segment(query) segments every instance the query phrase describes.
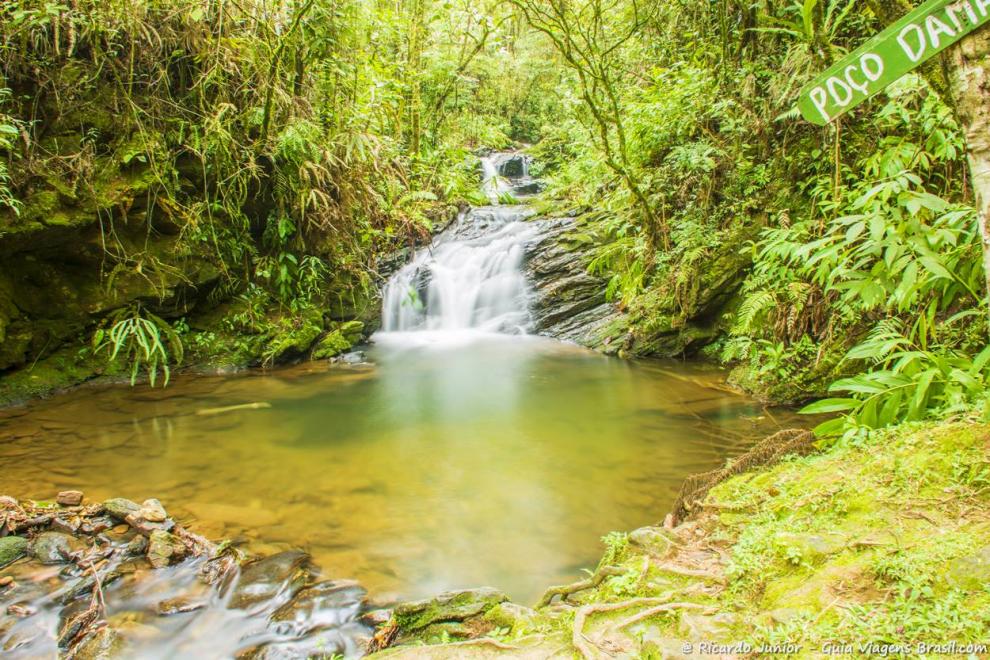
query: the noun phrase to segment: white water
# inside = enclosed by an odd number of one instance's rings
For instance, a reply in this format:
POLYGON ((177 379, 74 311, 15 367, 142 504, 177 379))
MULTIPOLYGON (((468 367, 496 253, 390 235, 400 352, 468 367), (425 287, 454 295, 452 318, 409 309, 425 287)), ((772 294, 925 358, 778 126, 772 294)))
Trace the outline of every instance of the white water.
POLYGON ((418 252, 413 261, 392 277, 384 291, 383 330, 387 332, 476 330, 501 333, 524 333, 529 323, 529 289, 522 268, 526 245, 535 235, 534 226, 522 221, 530 211, 524 206, 474 208, 464 214, 429 247, 418 252))
MULTIPOLYGON (((526 244, 537 234, 533 225, 524 221, 531 211, 525 206, 488 206, 473 208, 463 214, 428 247, 418 251, 413 260, 391 278, 385 288, 383 307, 383 332, 459 331, 470 330, 495 333, 524 334, 530 322, 529 307, 529 288, 522 270, 526 244)), ((482 160, 484 175, 483 186, 497 201, 501 177, 497 176, 501 154, 494 154, 482 160)))

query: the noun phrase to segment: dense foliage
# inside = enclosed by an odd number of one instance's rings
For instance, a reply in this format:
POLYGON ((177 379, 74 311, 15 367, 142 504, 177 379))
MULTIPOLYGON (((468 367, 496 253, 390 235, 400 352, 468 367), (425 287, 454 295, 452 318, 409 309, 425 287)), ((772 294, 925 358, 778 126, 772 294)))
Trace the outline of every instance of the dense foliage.
POLYGON ((849 412, 849 416, 821 427, 823 432, 878 426, 967 406, 984 399, 987 364, 983 269, 962 138, 939 70, 909 76, 845 119, 821 130, 801 121, 793 108, 802 83, 884 25, 877 3, 838 2, 664 4, 659 6, 599 0, 565 3, 518 0, 537 28, 549 36, 570 76, 569 119, 549 128, 537 151, 553 169, 556 196, 610 211, 597 224, 602 248, 591 268, 611 276, 610 294, 632 311, 637 339, 652 351, 651 336, 701 321, 715 328, 706 351, 736 366, 735 381, 769 399, 798 402, 829 390, 846 396, 811 406, 807 412, 849 412), (600 15, 624 17, 601 22, 600 15))
MULTIPOLYGON (((249 0, 78 1, 14 0, 0 9, 0 234, 33 236, 60 226, 84 227, 98 219, 103 252, 101 284, 131 311, 99 319, 93 349, 102 350, 106 332, 127 344, 108 352, 113 357, 145 355, 144 333, 159 343, 155 352, 166 365, 180 356, 167 348, 186 326, 181 311, 163 309, 163 303, 204 260, 221 273, 218 283, 210 279, 210 302, 235 301, 220 324, 184 340, 210 353, 229 350, 216 344, 218 332, 238 337, 267 335, 262 349, 271 359, 284 348, 281 338, 304 327, 325 308, 336 308, 345 317, 374 290, 377 257, 428 234, 462 199, 478 199, 475 149, 508 145, 512 139, 532 139, 548 108, 543 87, 553 81, 544 57, 513 57, 510 48, 526 39, 517 17, 482 2, 418 0, 388 3, 360 0, 249 0), (156 294, 125 296, 120 287, 128 278, 141 280, 156 294), (144 334, 112 326, 138 319, 144 334), (176 237, 161 250, 160 237, 176 237)), ((67 337, 36 332, 22 352, 0 362, 0 368, 32 361, 67 337)), ((10 305, 6 318, 0 315, 0 343, 5 325, 14 328, 22 311, 10 305)), ((236 338, 234 349, 249 348, 236 338)))

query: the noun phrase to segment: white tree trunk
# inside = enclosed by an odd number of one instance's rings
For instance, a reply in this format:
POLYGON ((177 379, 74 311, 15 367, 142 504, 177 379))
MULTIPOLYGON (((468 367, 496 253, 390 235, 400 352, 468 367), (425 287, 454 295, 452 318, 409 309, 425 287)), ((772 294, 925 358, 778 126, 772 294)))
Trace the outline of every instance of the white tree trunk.
POLYGON ((977 211, 979 228, 981 234, 986 287, 990 294, 990 200, 990 26, 986 26, 964 40, 952 51, 951 84, 957 117, 964 131, 967 145, 969 166, 977 211))

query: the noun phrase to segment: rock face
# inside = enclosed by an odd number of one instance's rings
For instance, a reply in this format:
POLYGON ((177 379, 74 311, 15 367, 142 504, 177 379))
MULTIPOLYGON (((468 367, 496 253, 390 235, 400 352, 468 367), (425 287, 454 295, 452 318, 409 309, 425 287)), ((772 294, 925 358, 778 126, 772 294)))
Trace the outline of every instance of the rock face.
POLYGON ((617 353, 622 348, 628 329, 628 323, 623 313, 613 304, 606 300, 606 281, 587 272, 588 264, 592 257, 593 242, 581 238, 576 220, 571 217, 533 221, 541 227, 539 237, 531 244, 527 252, 526 271, 536 295, 531 307, 535 330, 538 334, 575 343, 611 354, 617 353))

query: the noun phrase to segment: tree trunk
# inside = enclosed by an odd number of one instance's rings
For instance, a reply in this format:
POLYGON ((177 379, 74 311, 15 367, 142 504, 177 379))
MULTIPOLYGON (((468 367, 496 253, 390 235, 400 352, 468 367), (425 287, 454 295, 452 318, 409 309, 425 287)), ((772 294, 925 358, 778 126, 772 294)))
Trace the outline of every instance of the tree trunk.
POLYGON ((990 294, 990 200, 990 28, 985 27, 962 41, 951 53, 950 80, 956 115, 965 134, 968 156, 982 245, 986 287, 990 294))

